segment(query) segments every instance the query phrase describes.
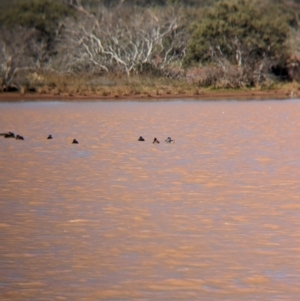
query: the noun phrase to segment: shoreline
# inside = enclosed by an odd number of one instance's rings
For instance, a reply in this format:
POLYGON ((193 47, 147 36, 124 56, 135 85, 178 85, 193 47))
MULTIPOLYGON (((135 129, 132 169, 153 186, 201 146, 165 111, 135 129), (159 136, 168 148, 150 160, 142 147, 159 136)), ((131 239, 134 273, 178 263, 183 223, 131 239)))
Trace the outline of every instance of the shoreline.
POLYGON ((50 94, 28 93, 23 94, 16 92, 4 92, 0 93, 0 102, 19 101, 47 101, 51 100, 62 101, 82 101, 86 100, 113 101, 128 101, 132 100, 135 101, 168 100, 176 100, 180 99, 185 100, 254 100, 285 100, 295 98, 297 98, 298 94, 297 92, 291 91, 284 89, 274 89, 276 90, 257 91, 259 90, 229 91, 200 91, 199 93, 189 94, 146 94, 130 95, 126 94, 122 95, 117 94, 105 96, 97 94, 50 94))

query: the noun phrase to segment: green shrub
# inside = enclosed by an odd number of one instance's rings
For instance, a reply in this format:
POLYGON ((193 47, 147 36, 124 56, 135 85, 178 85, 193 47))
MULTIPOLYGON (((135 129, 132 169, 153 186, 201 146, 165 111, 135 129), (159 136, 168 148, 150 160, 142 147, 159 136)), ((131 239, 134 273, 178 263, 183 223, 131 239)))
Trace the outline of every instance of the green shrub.
POLYGON ((191 37, 187 49, 187 54, 184 61, 186 65, 192 65, 195 63, 207 64, 216 63, 220 65, 226 60, 228 63, 241 66, 242 65, 252 64, 257 61, 266 59, 276 65, 287 58, 289 50, 287 41, 289 36, 289 15, 285 13, 277 6, 268 1, 260 2, 256 0, 226 0, 218 2, 213 8, 208 9, 201 20, 197 21, 192 30, 191 37))
POLYGON ((33 28, 49 36, 53 34, 59 25, 59 21, 65 17, 74 15, 74 11, 68 6, 64 4, 58 0, 31 0, 29 1, 22 1, 17 3, 12 7, 1 14, 0 21, 0 25, 8 27, 20 26, 28 28, 33 28))

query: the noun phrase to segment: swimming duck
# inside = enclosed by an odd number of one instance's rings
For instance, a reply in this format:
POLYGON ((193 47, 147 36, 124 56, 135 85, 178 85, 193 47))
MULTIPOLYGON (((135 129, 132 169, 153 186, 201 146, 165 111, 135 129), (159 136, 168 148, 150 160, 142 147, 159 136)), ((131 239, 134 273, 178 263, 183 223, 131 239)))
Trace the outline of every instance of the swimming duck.
POLYGON ((46 138, 49 139, 53 139, 52 135, 50 135, 46 138))
POLYGON ((145 140, 141 135, 138 140, 139 141, 145 141, 145 140))
POLYGON ((154 138, 153 143, 154 144, 156 144, 161 143, 156 139, 158 138, 154 138))
POLYGON ((12 132, 9 132, 5 133, 0 134, 6 138, 15 138, 15 134, 12 132))
POLYGON ((172 140, 171 137, 169 137, 164 141, 167 143, 175 143, 175 140, 172 140))
POLYGON ((72 144, 79 144, 79 142, 75 139, 73 139, 72 144))
POLYGON ((16 135, 15 139, 18 140, 24 140, 24 137, 20 135, 16 135))

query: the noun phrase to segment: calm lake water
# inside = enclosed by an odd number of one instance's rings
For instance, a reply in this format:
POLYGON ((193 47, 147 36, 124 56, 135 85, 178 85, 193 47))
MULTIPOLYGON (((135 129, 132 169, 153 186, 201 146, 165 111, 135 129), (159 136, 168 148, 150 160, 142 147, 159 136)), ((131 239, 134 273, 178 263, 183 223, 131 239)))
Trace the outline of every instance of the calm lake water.
POLYGON ((300 100, 285 101, 238 101, 94 102, 44 102, 0 103, 0 132, 12 131, 25 137, 24 141, 0 137, 0 300, 68 300, 72 301, 117 300, 165 300, 218 300, 239 301, 299 300, 300 288, 300 100), (168 144, 163 141, 169 136, 175 140, 176 144, 168 144), (161 140, 160 144, 152 144, 154 136, 161 140), (70 144, 74 137, 79 141, 78 145, 70 144), (142 135, 146 142, 136 141, 142 135), (46 139, 50 133, 54 140, 46 139))

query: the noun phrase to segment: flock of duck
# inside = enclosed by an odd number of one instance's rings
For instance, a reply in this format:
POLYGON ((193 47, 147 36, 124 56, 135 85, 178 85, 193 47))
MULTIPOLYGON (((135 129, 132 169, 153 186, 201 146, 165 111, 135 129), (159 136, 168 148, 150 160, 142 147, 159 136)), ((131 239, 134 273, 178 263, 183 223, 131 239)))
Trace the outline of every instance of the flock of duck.
MULTIPOLYGON (((18 134, 16 135, 12 132, 8 132, 4 133, 0 133, 0 136, 3 136, 5 138, 13 138, 17 140, 24 140, 24 137, 18 134)), ((164 141, 167 143, 175 143, 175 140, 171 139, 171 137, 169 137, 164 141)), ((158 144, 161 142, 155 137, 152 143, 154 144, 158 144)), ((73 139, 72 144, 79 144, 79 142, 75 139, 73 139)), ((139 141, 145 141, 145 140, 141 135, 138 140, 139 141)), ((54 136, 50 135, 46 138, 49 139, 53 139, 53 137, 54 136)))
MULTIPOLYGON (((16 135, 12 132, 8 132, 4 133, 0 133, 0 136, 3 136, 5 138, 15 138, 17 140, 24 140, 24 137, 18 134, 16 135)), ((79 144, 79 142, 75 139, 73 139, 72 144, 79 144)), ((48 135, 47 139, 53 139, 53 136, 52 135, 48 135)))
POLYGON ((20 135, 17 134, 16 136, 13 132, 7 132, 5 133, 0 133, 0 136, 4 136, 6 138, 15 138, 17 140, 24 140, 24 137, 20 135))
MULTIPOLYGON (((171 137, 169 137, 164 141, 167 143, 175 143, 175 140, 171 139, 171 137)), ((152 143, 154 144, 158 144, 161 142, 155 137, 152 143)), ((141 135, 138 140, 139 141, 145 141, 145 140, 141 135)))

